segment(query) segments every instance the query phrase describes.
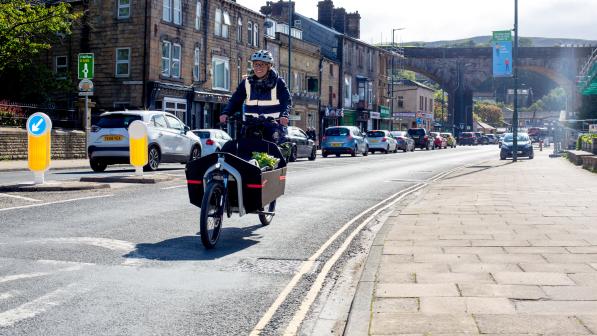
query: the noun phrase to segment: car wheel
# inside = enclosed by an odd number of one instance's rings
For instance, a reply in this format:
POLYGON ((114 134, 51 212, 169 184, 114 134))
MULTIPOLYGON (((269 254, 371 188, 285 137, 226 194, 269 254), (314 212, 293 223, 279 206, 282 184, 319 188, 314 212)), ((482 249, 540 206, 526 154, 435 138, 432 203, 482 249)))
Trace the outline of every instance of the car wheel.
POLYGON ((312 149, 311 155, 308 158, 308 160, 312 161, 316 160, 316 154, 317 150, 315 146, 312 149))
POLYGON ((351 151, 351 156, 354 157, 357 155, 358 151, 358 147, 355 145, 355 146, 352 152, 351 151))
POLYGON ((413 152, 414 152, 415 148, 414 146, 413 146, 410 151, 413 152))
POLYGON ((157 146, 153 145, 149 148, 148 153, 148 161, 147 165, 143 167, 145 171, 156 171, 160 163, 161 155, 159 150, 157 146))
POLYGON ((500 160, 505 160, 506 158, 506 156, 502 155, 500 155, 500 160))
POLYGON ((191 152, 190 159, 189 161, 201 157, 201 150, 199 146, 194 146, 191 152))
POLYGON ((368 145, 365 149, 364 153, 363 151, 363 156, 368 156, 369 150, 368 145))
MULTIPOLYGON (((337 156, 335 157, 339 157, 342 155, 338 153, 339 154, 334 154, 337 156)), ((353 156, 354 156, 354 155, 353 154, 353 156)))
POLYGON ((323 152, 322 150, 322 156, 323 158, 327 158, 328 154, 327 152, 323 152))
POLYGON ((425 148, 427 149, 425 150, 429 150, 430 149, 428 144, 425 148))
POLYGON ((534 157, 534 153, 531 152, 528 157, 529 159, 533 159, 534 157))
POLYGON ((388 147, 384 150, 384 154, 388 154, 389 152, 389 144, 388 147))
POLYGON ((297 159, 297 150, 296 146, 294 146, 291 148, 291 152, 289 157, 289 161, 291 162, 295 162, 297 159))
POLYGON ((91 169, 95 172, 103 172, 107 168, 107 164, 100 161, 96 159, 90 159, 90 165, 91 169))

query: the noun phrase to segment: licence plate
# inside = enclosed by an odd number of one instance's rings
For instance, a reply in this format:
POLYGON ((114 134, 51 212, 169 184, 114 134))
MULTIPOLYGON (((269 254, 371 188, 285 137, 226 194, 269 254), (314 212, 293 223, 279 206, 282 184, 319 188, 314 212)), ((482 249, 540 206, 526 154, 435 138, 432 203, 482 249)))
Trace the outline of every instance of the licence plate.
POLYGON ((371 143, 377 143, 380 141, 378 140, 370 140, 371 143))
POLYGON ((104 137, 104 141, 121 141, 123 138, 123 136, 119 135, 105 135, 104 137))
POLYGON ((332 145, 331 143, 332 147, 341 147, 342 144, 340 143, 332 143, 332 145))

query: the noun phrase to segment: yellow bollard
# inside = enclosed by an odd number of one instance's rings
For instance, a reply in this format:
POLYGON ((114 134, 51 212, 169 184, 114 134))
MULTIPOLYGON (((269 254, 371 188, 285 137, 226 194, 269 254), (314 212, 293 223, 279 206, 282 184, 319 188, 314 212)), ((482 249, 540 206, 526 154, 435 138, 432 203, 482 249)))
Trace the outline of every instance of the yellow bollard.
POLYGON ((45 180, 44 172, 49 168, 51 160, 51 132, 52 124, 50 118, 44 113, 37 112, 31 115, 28 119, 26 125, 28 136, 28 166, 30 170, 34 172, 34 184, 43 184, 45 180))
POLYGON ((147 164, 148 160, 148 155, 147 126, 142 122, 137 120, 132 122, 129 126, 129 142, 130 164, 134 166, 136 175, 142 175, 142 168, 147 164))

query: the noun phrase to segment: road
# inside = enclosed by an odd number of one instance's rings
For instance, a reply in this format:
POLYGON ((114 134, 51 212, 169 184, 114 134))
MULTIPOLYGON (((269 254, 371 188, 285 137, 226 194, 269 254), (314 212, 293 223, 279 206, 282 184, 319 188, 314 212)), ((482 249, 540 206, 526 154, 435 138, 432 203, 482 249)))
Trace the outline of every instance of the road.
MULTIPOLYGON (((285 195, 279 199, 275 218, 270 226, 262 228, 256 215, 225 219, 220 242, 215 250, 204 250, 197 235, 199 209, 188 203, 182 166, 172 166, 160 172, 177 176, 177 180, 154 185, 113 185, 112 189, 59 193, 6 193, 0 197, 0 335, 247 335, 261 321, 266 323, 262 334, 281 334, 305 297, 321 267, 341 244, 346 234, 341 235, 317 257, 313 267, 300 280, 270 318, 262 318, 304 263, 346 223, 363 211, 396 193, 452 168, 478 163, 498 155, 497 146, 478 146, 443 150, 371 155, 364 157, 319 158, 315 161, 300 161, 290 165, 285 195)), ((84 170, 61 171, 49 177, 91 175, 84 170)), ((13 181, 28 180, 27 172, 12 172, 10 177, 13 181)))

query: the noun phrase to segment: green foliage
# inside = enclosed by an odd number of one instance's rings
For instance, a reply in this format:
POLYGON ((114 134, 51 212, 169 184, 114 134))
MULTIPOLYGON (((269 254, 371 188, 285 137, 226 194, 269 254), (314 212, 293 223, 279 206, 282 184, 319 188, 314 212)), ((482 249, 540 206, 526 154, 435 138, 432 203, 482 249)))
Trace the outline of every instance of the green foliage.
POLYGON ((434 108, 433 106, 434 114, 434 119, 438 121, 447 122, 448 108, 448 94, 444 92, 444 105, 443 114, 442 111, 442 90, 436 90, 434 93, 434 108))
POLYGON ((260 152, 252 152, 252 158, 256 160, 259 165, 260 168, 268 167, 272 169, 276 168, 279 161, 280 160, 266 153, 260 152))
POLYGON ((76 85, 67 73, 66 79, 58 79, 52 70, 42 63, 31 63, 28 67, 22 68, 18 66, 9 65, 0 74, 0 97, 16 101, 39 104, 44 104, 52 102, 51 98, 57 95, 63 95, 76 89, 76 85))
POLYGON ((73 21, 77 20, 81 15, 80 13, 70 13, 70 4, 63 2, 57 2, 53 4, 40 0, 1 0, 0 5, 0 73, 9 65, 16 66, 21 68, 29 64, 31 58, 43 50, 49 49, 53 43, 59 40, 61 35, 70 34, 73 21))
POLYGON ((560 111, 566 109, 566 91, 562 88, 557 88, 552 90, 546 95, 540 99, 534 102, 527 110, 532 112, 539 111, 560 111))
POLYGON ((583 143, 588 144, 592 144, 593 139, 597 139, 597 134, 584 134, 580 136, 579 136, 577 140, 576 147, 577 150, 581 150, 582 149, 582 145, 583 143))
POLYGON ((487 102, 475 102, 473 109, 473 116, 477 121, 481 121, 487 123, 491 125, 499 125, 503 123, 503 117, 502 108, 495 103, 487 102))

